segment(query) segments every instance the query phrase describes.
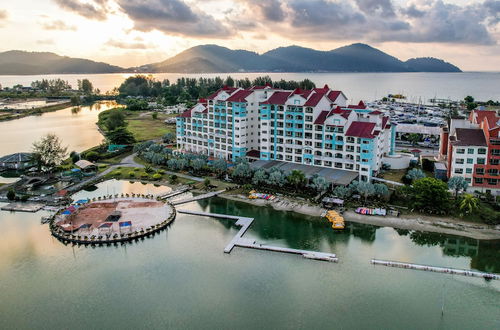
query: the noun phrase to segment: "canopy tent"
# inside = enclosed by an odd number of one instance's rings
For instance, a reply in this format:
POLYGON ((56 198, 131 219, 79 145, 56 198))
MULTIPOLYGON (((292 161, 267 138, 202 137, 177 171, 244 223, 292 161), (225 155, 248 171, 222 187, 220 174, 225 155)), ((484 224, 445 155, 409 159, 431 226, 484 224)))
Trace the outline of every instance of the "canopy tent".
POLYGON ((120 232, 122 228, 129 228, 127 229, 132 230, 132 222, 130 221, 122 221, 124 222, 119 222, 119 226, 120 232))
POLYGON ((66 210, 61 213, 64 215, 70 215, 72 212, 68 210, 66 210))
POLYGON ((77 201, 76 200, 75 204, 84 204, 89 202, 89 200, 87 199, 81 199, 77 201))
POLYGON ((112 231, 112 227, 113 223, 107 222, 105 222, 100 225, 99 225, 98 229, 99 233, 102 229, 108 229, 108 232, 111 232, 112 231))

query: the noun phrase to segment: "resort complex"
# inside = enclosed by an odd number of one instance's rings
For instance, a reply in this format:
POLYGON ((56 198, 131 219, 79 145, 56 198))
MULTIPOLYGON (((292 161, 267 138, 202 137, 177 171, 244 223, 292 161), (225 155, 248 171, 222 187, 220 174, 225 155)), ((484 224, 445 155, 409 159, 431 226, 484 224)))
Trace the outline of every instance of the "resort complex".
POLYGON ((353 172, 362 180, 369 180, 379 172, 383 163, 390 162, 390 158, 384 159, 395 153, 395 127, 382 112, 369 110, 362 101, 355 105, 347 105, 347 98, 342 91, 332 90, 326 85, 322 88, 286 90, 278 89, 267 86, 254 86, 248 89, 229 87, 222 88, 180 115, 177 119, 177 146, 182 151, 192 153, 204 154, 214 158, 221 158, 233 162, 240 158, 246 158, 251 161, 283 162, 353 172))
POLYGON ((500 182, 499 178, 500 170, 500 138, 499 134, 500 130, 500 119, 496 111, 478 110, 473 110, 467 119, 451 119, 449 127, 442 127, 440 151, 440 158, 446 161, 448 178, 459 176, 464 178, 469 185, 469 191, 476 191, 496 193, 500 190, 500 182))

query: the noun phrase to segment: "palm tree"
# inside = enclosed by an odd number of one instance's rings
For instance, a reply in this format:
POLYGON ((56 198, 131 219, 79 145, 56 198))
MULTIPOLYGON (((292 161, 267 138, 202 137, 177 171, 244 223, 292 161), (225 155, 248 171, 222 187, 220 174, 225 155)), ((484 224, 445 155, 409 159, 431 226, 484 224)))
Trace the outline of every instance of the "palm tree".
POLYGON ((464 194, 462 199, 460 203, 460 210, 466 214, 470 214, 475 210, 478 208, 478 199, 471 194, 464 194))

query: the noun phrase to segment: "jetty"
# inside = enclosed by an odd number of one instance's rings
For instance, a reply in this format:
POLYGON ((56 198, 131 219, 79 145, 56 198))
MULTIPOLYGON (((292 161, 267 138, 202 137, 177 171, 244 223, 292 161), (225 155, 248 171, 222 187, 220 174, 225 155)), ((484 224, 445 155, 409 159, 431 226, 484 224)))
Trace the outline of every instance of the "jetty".
POLYGON ((442 273, 454 275, 477 277, 488 279, 500 280, 500 274, 488 273, 477 271, 471 270, 457 269, 453 268, 432 266, 416 264, 402 262, 373 259, 372 258, 371 264, 378 265, 408 269, 426 271, 442 273))
POLYGON ((44 204, 34 203, 10 203, 6 205, 1 207, 1 210, 7 211, 28 212, 32 212, 32 213, 36 212, 40 210, 45 206, 44 204))
POLYGON ((187 192, 191 190, 191 187, 187 186, 183 186, 183 187, 169 193, 163 194, 164 195, 159 195, 157 198, 161 200, 168 199, 182 194, 187 192))
POLYGON ((220 191, 211 192, 204 194, 196 196, 183 200, 178 201, 174 201, 171 203, 175 206, 191 202, 209 198, 214 197, 220 194, 226 190, 218 190, 220 191))
POLYGON ((253 218, 244 217, 222 214, 185 210, 178 210, 179 213, 225 219, 236 220, 235 226, 236 225, 241 227, 238 232, 224 249, 224 253, 231 253, 231 252, 235 246, 245 248, 257 249, 262 250, 285 253, 300 255, 308 259, 333 262, 338 262, 338 259, 335 254, 313 251, 288 248, 255 243, 257 242, 253 239, 242 238, 255 219, 253 218))

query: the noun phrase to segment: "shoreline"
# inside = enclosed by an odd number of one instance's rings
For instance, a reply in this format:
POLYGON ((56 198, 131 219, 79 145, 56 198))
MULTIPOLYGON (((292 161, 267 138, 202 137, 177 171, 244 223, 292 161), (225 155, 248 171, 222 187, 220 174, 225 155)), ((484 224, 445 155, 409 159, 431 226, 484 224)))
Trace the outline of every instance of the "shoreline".
POLYGON ((10 114, 3 117, 0 117, 0 122, 4 122, 9 121, 20 119, 27 117, 39 115, 46 113, 53 112, 61 110, 68 108, 72 106, 71 101, 67 101, 69 102, 62 103, 55 105, 51 105, 39 108, 27 110, 26 112, 18 113, 14 114, 10 114))
MULTIPOLYGON (((465 222, 449 218, 445 220, 435 217, 421 215, 417 216, 404 216, 398 217, 384 216, 369 216, 357 214, 353 211, 346 211, 343 215, 346 221, 401 229, 432 232, 466 237, 479 240, 495 240, 500 239, 500 229, 485 225, 465 222)), ((272 207, 276 210, 293 212, 316 217, 320 217, 327 210, 318 206, 306 205, 287 199, 280 197, 280 201, 276 203, 258 199, 251 200, 242 195, 226 194, 220 194, 219 197, 241 202, 257 206, 265 206, 272 207)))

